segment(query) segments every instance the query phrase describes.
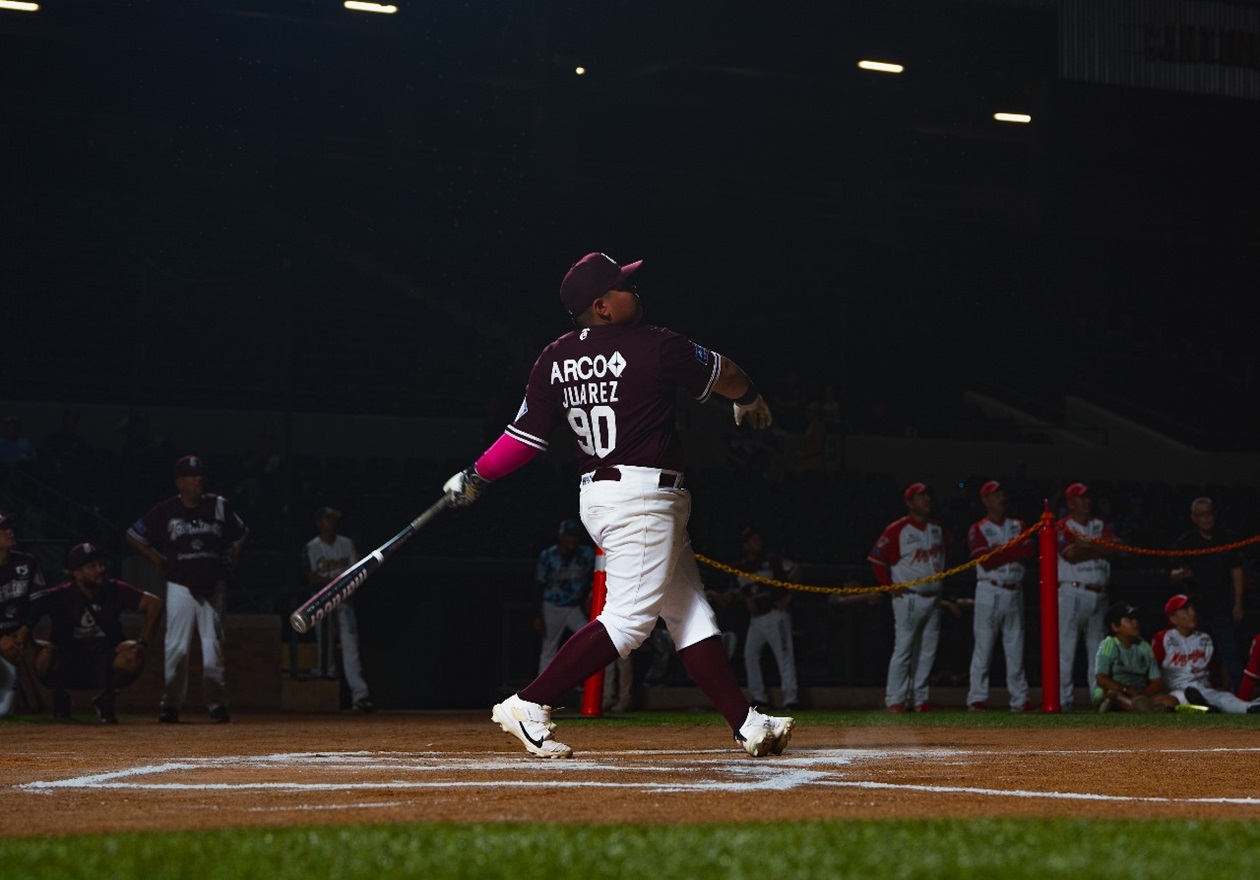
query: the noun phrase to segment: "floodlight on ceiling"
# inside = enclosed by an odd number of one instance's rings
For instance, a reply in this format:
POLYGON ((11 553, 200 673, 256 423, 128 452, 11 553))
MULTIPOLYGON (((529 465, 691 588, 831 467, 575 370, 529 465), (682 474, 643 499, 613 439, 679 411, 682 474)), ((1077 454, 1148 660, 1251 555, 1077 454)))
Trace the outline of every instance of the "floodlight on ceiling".
POLYGON ((345 0, 344 5, 347 10, 384 14, 395 14, 398 10, 396 6, 371 2, 362 2, 362 0, 345 0))
POLYGON ((877 72, 899 74, 904 71, 904 66, 896 63, 867 60, 861 60, 856 64, 860 69, 877 72))
POLYGON ((26 12, 36 12, 40 10, 40 4, 33 2, 20 2, 20 0, 0 0, 0 10, 4 10, 26 12))
POLYGON ((1027 124, 1031 122, 1031 115, 1019 113, 995 112, 993 115, 994 120, 1001 122, 1027 124))
POLYGON ((586 74, 587 70, 584 66, 579 66, 574 67, 574 72, 576 76, 581 76, 586 74))

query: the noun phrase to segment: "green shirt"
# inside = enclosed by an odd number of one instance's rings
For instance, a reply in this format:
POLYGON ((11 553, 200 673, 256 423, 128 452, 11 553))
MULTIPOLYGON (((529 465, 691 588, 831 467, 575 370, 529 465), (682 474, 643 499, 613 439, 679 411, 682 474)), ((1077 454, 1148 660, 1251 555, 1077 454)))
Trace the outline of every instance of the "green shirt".
MULTIPOLYGON (((1115 635, 1103 639, 1098 648, 1096 659, 1096 673, 1108 676, 1125 686, 1140 691, 1145 689, 1152 679, 1162 678, 1162 673, 1149 643, 1142 639, 1127 648, 1115 635)), ((1104 689, 1095 682, 1093 690, 1093 702, 1098 703, 1103 697, 1104 689)))

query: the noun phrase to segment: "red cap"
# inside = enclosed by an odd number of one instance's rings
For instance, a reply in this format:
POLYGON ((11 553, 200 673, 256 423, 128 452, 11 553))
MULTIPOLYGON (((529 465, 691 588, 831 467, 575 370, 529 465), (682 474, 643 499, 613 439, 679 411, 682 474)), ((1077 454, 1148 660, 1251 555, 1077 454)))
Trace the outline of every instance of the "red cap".
POLYGON ((1088 494, 1090 490, 1086 484, 1079 482, 1075 482, 1065 489, 1065 499, 1071 500, 1077 497, 1088 494))
POLYGON ((1174 613, 1187 605, 1193 605, 1194 600, 1189 596, 1185 594, 1178 594, 1171 597, 1165 604, 1164 609, 1166 616, 1171 617, 1174 613))
POLYGON ((916 482, 909 485, 905 490, 903 494, 904 501, 909 502, 915 496, 929 491, 927 485, 921 482, 916 482))
POLYGON ((1001 490, 1002 488, 999 482, 995 480, 989 480, 983 484, 979 491, 980 498, 982 498, 1001 490))

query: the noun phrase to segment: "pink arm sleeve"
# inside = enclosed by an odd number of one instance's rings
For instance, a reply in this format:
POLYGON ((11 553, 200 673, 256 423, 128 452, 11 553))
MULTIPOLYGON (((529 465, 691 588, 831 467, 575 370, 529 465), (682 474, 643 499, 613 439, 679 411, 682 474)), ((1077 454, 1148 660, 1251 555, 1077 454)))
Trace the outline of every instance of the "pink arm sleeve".
POLYGON ((475 463, 476 472, 483 478, 492 481, 504 476, 519 468, 533 458, 539 450, 514 439, 505 433, 488 448, 475 463))

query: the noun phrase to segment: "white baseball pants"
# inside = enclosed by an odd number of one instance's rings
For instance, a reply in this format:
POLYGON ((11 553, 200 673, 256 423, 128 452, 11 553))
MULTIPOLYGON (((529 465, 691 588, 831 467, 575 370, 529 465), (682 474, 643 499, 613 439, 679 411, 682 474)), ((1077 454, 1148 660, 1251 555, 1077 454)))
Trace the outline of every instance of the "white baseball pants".
POLYGON ((1006 682, 1012 709, 1021 709, 1027 704, 1029 691, 1024 666, 1025 633, 1023 588, 1018 583, 1012 590, 986 581, 978 581, 975 596, 973 631, 974 646, 970 669, 970 684, 967 700, 968 705, 986 702, 989 696, 991 659, 995 640, 1001 634, 1007 675, 1006 682))
POLYGON ((334 655, 334 641, 339 641, 341 649, 341 664, 353 701, 368 700, 370 695, 368 686, 363 675, 356 614, 353 605, 344 603, 335 609, 331 618, 326 618, 316 627, 317 649, 321 671, 334 676, 337 668, 334 655), (337 627, 337 640, 332 637, 332 619, 337 627))
POLYGON ((1082 586, 1060 583, 1058 591, 1060 689, 1060 706, 1067 711, 1073 703, 1073 670, 1078 642, 1083 638, 1088 663, 1087 670, 1087 681, 1091 690, 1096 682, 1096 653, 1104 635, 1104 619, 1108 602, 1106 593, 1092 591, 1082 586))
POLYGON ((560 648, 562 637, 566 631, 574 634, 589 622, 588 614, 581 605, 563 606, 543 601, 542 611, 545 633, 540 654, 539 675, 547 667, 560 648))
POLYGON ((719 633, 715 615, 704 594, 701 578, 686 528, 691 509, 691 497, 686 489, 660 487, 661 469, 621 466, 621 479, 596 481, 583 474, 580 492, 581 519, 594 541, 605 552, 607 599, 599 618, 620 656, 625 657, 651 634, 658 617, 663 619, 679 651, 719 633))
POLYGON ((766 646, 770 647, 776 662, 781 681, 782 698, 785 704, 795 704, 798 699, 798 691, 790 613, 776 608, 751 618, 746 638, 744 654, 749 694, 752 702, 763 707, 769 706, 768 693, 764 683, 761 665, 761 656, 766 646))
POLYGON ((894 620, 894 647, 889 666, 886 690, 886 706, 901 705, 907 707, 925 705, 929 700, 929 680, 939 641, 940 621, 938 614, 939 594, 925 596, 910 591, 891 598, 894 620))
POLYGON ((196 598, 188 588, 180 584, 168 581, 166 593, 165 670, 165 691, 160 704, 164 707, 181 709, 187 695, 188 673, 188 656, 194 635, 200 635, 203 669, 203 690, 206 704, 209 709, 227 705, 226 698, 222 619, 212 600, 196 598))

